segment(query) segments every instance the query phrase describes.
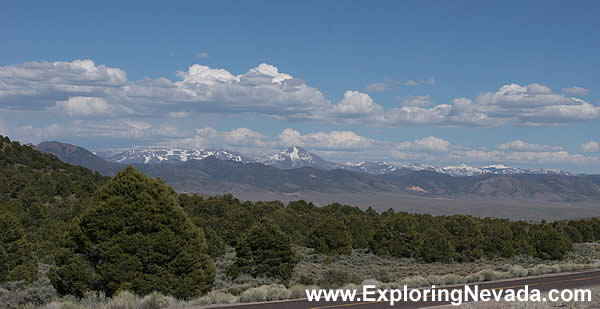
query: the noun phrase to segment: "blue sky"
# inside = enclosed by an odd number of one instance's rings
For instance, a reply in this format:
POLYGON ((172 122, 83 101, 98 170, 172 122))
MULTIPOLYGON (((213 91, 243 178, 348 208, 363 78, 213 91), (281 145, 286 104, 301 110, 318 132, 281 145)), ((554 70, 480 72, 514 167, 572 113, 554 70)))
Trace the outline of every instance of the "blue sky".
POLYGON ((478 166, 501 163, 524 167, 564 168, 578 172, 600 172, 600 90, 598 86, 600 43, 598 37, 600 5, 593 1, 486 2, 476 1, 352 2, 212 1, 128 3, 32 2, 22 1, 2 4, 0 12, 0 132, 25 142, 56 140, 74 143, 95 150, 160 144, 185 147, 220 147, 252 152, 267 152, 297 144, 333 160, 382 160, 444 164, 465 163, 478 166))

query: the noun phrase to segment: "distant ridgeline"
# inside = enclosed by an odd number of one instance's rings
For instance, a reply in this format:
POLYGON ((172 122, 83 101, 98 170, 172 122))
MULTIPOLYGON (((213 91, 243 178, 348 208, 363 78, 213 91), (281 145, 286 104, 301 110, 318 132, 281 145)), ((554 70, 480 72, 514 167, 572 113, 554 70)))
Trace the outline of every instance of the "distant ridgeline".
POLYGON ((110 295, 119 290, 129 290, 141 294, 158 291, 184 298, 200 295, 210 290, 215 279, 214 258, 223 255, 227 246, 235 247, 237 254, 235 262, 227 268, 227 274, 233 277, 243 274, 274 277, 287 284, 298 260, 291 244, 309 247, 328 255, 348 254, 354 249, 367 249, 379 256, 407 257, 427 262, 473 261, 483 257, 506 257, 526 255, 547 259, 560 259, 572 249, 572 243, 600 240, 600 219, 591 219, 539 223, 486 218, 482 219, 464 215, 444 216, 387 212, 379 214, 371 208, 362 212, 359 208, 337 204, 321 207, 302 201, 290 202, 287 206, 280 202, 242 202, 230 195, 206 198, 196 195, 178 194, 161 180, 152 179, 131 167, 124 168, 114 178, 104 177, 85 168, 66 164, 54 157, 0 136, 0 282, 23 280, 30 282, 36 279, 38 262, 52 265, 50 279, 59 293, 80 296, 87 290, 101 290, 110 295))

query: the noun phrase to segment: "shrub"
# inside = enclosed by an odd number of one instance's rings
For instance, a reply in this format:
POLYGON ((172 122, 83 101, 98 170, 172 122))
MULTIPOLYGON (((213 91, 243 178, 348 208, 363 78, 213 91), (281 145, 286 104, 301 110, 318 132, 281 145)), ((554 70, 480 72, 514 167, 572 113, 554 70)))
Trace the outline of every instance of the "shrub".
POLYGON ((256 302, 267 301, 288 299, 291 294, 284 286, 280 285, 268 285, 249 289, 244 292, 240 295, 240 302, 256 302))
POLYGON ((298 280, 296 282, 302 285, 314 285, 317 281, 317 279, 310 275, 302 274, 298 280))
POLYGON ((137 304, 136 309, 159 309, 168 307, 176 304, 176 300, 170 296, 166 296, 158 292, 154 292, 149 295, 147 295, 137 304))
POLYGON ((84 309, 86 308, 78 304, 74 303, 70 301, 65 302, 60 304, 60 309, 84 309))
POLYGON ((128 291, 120 291, 114 295, 110 299, 106 305, 106 309, 135 309, 139 301, 139 297, 132 293, 128 291))
POLYGON ((524 277, 528 275, 528 271, 520 266, 514 266, 509 269, 509 273, 511 277, 524 277))
POLYGON ((565 264, 559 264, 558 266, 560 271, 563 272, 570 272, 574 270, 575 268, 575 266, 573 264, 569 263, 565 264))
POLYGON ((485 269, 480 271, 475 275, 477 275, 479 280, 477 281, 492 281, 501 278, 501 277, 500 273, 497 272, 489 269, 485 269))
POLYGON ((401 282, 402 285, 406 285, 407 287, 412 288, 428 286, 429 282, 424 278, 420 276, 415 276, 417 277, 411 277, 403 279, 401 282))
POLYGON ((465 277, 464 278, 464 283, 472 283, 479 282, 479 275, 477 274, 471 274, 465 277))
POLYGON ((285 286, 281 285, 272 285, 267 287, 267 299, 268 301, 279 300, 289 299, 291 294, 290 292, 285 286))
POLYGON ((442 276, 441 280, 443 285, 451 285, 458 284, 464 282, 464 278, 463 278, 460 276, 453 274, 448 274, 443 276, 442 276))
POLYGON ((386 271, 387 270, 379 269, 375 274, 376 279, 381 282, 389 282, 393 281, 390 272, 386 271))
POLYGON ((549 266, 544 264, 541 264, 529 269, 528 270, 529 275, 540 275, 550 273, 552 272, 552 267, 549 266))
POLYGON ((297 299, 306 298, 306 289, 308 289, 317 288, 314 286, 310 286, 299 284, 295 284, 297 285, 292 285, 290 289, 290 298, 293 299, 297 299))
POLYGON ((254 302, 265 301, 267 297, 267 288, 264 286, 259 286, 261 287, 252 288, 245 291, 240 295, 240 302, 254 302))
POLYGON ((24 281, 10 282, 3 284, 0 288, 0 307, 4 306, 9 308, 22 306, 26 305, 30 305, 34 307, 43 305, 49 302, 57 296, 56 291, 50 284, 47 277, 48 265, 41 264, 38 268, 38 279, 32 283, 29 284, 24 281))
POLYGON ((319 282, 319 286, 324 287, 339 287, 344 285, 344 284, 352 282, 354 278, 351 273, 344 271, 331 269, 324 272, 319 282))
POLYGON ((191 301, 191 305, 199 305, 220 304, 232 304, 237 303, 240 301, 239 297, 227 293, 211 291, 204 296, 195 299, 191 301))
POLYGON ((373 285, 377 287, 381 287, 382 286, 382 282, 379 281, 374 279, 365 279, 367 280, 363 280, 361 284, 362 286, 369 285, 373 285))
POLYGON ((435 275, 430 275, 426 278, 430 285, 438 285, 438 286, 443 284, 443 282, 442 277, 435 275))

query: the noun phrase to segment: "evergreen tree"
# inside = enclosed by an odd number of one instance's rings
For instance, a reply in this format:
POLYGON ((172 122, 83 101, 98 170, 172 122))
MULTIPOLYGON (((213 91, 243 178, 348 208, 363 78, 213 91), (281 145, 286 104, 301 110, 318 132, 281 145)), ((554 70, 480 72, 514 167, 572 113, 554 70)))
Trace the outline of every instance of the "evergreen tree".
POLYGON ((222 238, 213 230, 209 227, 205 227, 203 228, 206 239, 207 245, 207 252, 211 258, 215 259, 224 255, 226 249, 226 245, 222 238))
POLYGON ((286 283, 290 280, 295 266, 298 261, 288 236, 280 230, 281 229, 269 220, 263 220, 253 225, 244 239, 240 241, 236 251, 236 260, 232 266, 228 269, 227 273, 234 277, 241 273, 248 273, 255 277, 262 276, 277 278, 286 283))
POLYGON ((406 257, 412 257, 416 255, 420 240, 417 232, 414 220, 404 214, 401 213, 387 217, 379 227, 376 233, 374 234, 370 243, 370 250, 377 255, 383 256, 406 257))
POLYGON ((434 228, 430 228, 424 232, 423 239, 423 243, 420 249, 420 255, 424 261, 428 263, 435 262, 444 262, 446 263, 451 261, 455 254, 455 249, 452 243, 449 235, 438 230, 434 228))
POLYGON ((330 220, 326 220, 316 227, 309 238, 309 246, 324 254, 336 255, 343 254, 350 254, 352 251, 352 237, 346 226, 341 222, 332 218, 330 220))
MULTIPOLYGON (((484 236, 482 246, 486 255, 492 257, 501 256, 510 257, 505 255, 511 252, 508 247, 514 247, 516 242, 512 241, 514 237, 510 222, 507 220, 492 220, 486 219, 483 225, 482 229, 484 236)), ((522 231, 521 237, 526 237, 526 231, 522 231)))
POLYGON ((360 215, 354 214, 350 216, 345 220, 348 227, 352 236, 352 247, 356 249, 363 248, 368 248, 371 240, 374 236, 375 231, 374 222, 367 217, 361 213, 360 215))
POLYGON ((554 260, 563 258, 567 252, 572 250, 572 244, 567 236, 559 232, 552 227, 552 225, 543 222, 533 233, 533 245, 535 248, 538 257, 545 259, 552 259, 554 260))
POLYGON ((576 228, 572 226, 568 225, 564 227, 564 230, 565 232, 573 243, 579 243, 583 242, 583 237, 577 228, 576 228))
POLYGON ((0 262, 2 262, 0 266, 0 282, 25 280, 27 282, 31 282, 37 279, 38 269, 37 259, 34 257, 33 246, 25 237, 25 233, 23 227, 17 217, 10 212, 3 210, 3 213, 0 213, 0 262))
POLYGON ((59 248, 55 254, 56 264, 61 266, 59 269, 51 269, 48 275, 55 289, 62 295, 72 295, 82 298, 86 290, 95 290, 99 279, 92 268, 82 256, 74 254, 73 250, 68 248, 59 248))
POLYGON ((458 262, 470 262, 479 259, 483 254, 483 248, 482 244, 483 238, 481 231, 480 225, 477 220, 472 217, 463 215, 455 215, 447 218, 445 226, 452 238, 452 242, 454 243, 456 252, 456 258, 458 262))
POLYGON ((81 294, 81 289, 91 288, 89 278, 95 281, 91 285, 105 291, 109 296, 120 290, 130 290, 141 295, 157 291, 178 297, 187 298, 199 295, 209 291, 215 278, 215 267, 207 252, 207 245, 202 231, 192 223, 178 203, 178 195, 160 180, 151 179, 130 166, 121 171, 95 194, 88 209, 76 220, 69 232, 69 248, 73 256, 66 256, 57 261, 58 268, 53 272, 52 282, 55 287, 63 292, 81 294), (98 278, 90 277, 85 270, 89 267, 98 278))

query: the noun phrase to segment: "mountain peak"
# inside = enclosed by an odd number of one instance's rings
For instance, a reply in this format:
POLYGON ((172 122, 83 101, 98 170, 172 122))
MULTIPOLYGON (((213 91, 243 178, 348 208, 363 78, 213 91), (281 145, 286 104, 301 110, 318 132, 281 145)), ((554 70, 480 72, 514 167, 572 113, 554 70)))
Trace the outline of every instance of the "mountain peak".
POLYGON ((303 148, 299 146, 291 146, 280 152, 280 153, 289 154, 295 153, 296 154, 309 154, 314 155, 303 148))
POLYGON ((338 163, 331 162, 323 159, 317 155, 308 151, 301 147, 297 146, 292 146, 280 152, 267 155, 261 160, 261 163, 284 169, 307 167, 312 167, 320 169, 331 169, 339 167, 338 163))
POLYGON ((308 152, 305 149, 299 146, 291 146, 289 147, 283 151, 281 152, 308 152))
POLYGON ((53 141, 46 142, 42 142, 34 148, 45 153, 49 153, 54 155, 64 162, 65 162, 86 167, 92 170, 97 171, 104 175, 113 175, 122 167, 114 163, 108 162, 98 157, 93 153, 84 148, 74 145, 53 141))
MULTIPOLYGON (((220 160, 226 160, 244 163, 259 163, 283 169, 289 169, 305 167, 311 167, 324 170, 335 169, 343 169, 373 174, 403 174, 421 171, 426 171, 455 176, 500 175, 529 174, 564 175, 573 175, 563 170, 541 169, 531 170, 508 166, 500 163, 491 164, 486 166, 476 167, 463 163, 451 165, 434 166, 420 163, 401 164, 385 161, 367 161, 338 163, 326 160, 300 146, 294 145, 280 151, 261 156, 248 155, 224 149, 194 149, 159 147, 135 148, 117 153, 106 153, 102 156, 111 162, 124 164, 141 163, 145 164, 162 163, 178 163, 193 160, 200 160, 212 156, 220 160)), ((54 149, 47 152, 64 153, 72 152, 79 147, 61 144, 60 147, 50 142, 39 144, 39 148, 54 149), (61 147, 65 149, 55 149, 61 147)))
POLYGON ((150 147, 144 148, 133 149, 107 156, 106 159, 113 162, 128 164, 135 163, 140 163, 149 164, 165 162, 166 163, 174 163, 185 162, 191 160, 200 160, 212 156, 221 160, 228 160, 247 163, 256 161, 255 158, 238 153, 222 149, 187 149, 160 147, 150 147))

